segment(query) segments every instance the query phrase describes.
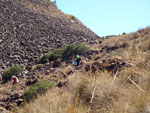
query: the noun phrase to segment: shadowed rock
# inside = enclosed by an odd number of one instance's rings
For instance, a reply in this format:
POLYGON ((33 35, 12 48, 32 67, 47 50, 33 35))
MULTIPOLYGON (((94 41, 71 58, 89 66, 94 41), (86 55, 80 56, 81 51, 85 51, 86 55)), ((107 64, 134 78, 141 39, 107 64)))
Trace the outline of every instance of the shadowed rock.
POLYGON ((60 88, 64 86, 67 86, 67 82, 69 82, 67 80, 63 80, 61 81, 56 85, 60 88))

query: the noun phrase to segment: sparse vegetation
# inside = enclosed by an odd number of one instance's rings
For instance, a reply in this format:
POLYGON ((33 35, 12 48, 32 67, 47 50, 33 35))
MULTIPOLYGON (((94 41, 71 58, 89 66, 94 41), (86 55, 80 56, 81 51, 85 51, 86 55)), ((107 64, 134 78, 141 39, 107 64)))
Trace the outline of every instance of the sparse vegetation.
MULTIPOLYGON (((150 101, 150 85, 149 68, 150 70, 149 46, 148 39, 149 41, 148 35, 144 37, 139 36, 139 33, 135 38, 135 33, 132 35, 122 35, 125 37, 113 37, 102 42, 105 45, 97 45, 97 49, 109 46, 113 47, 113 46, 121 44, 124 42, 128 42, 129 46, 124 48, 120 48, 113 50, 109 52, 106 52, 103 58, 106 59, 115 58, 124 59, 134 64, 133 66, 129 67, 124 67, 119 69, 117 74, 105 71, 103 72, 87 73, 83 73, 83 70, 79 71, 80 72, 75 73, 68 78, 68 84, 67 91, 63 89, 54 89, 47 93, 45 97, 40 96, 36 101, 31 104, 28 104, 28 106, 35 106, 37 102, 46 103, 51 103, 50 107, 48 106, 43 106, 42 104, 38 104, 37 108, 33 110, 34 109, 28 108, 31 113, 35 113, 37 112, 42 113, 43 109, 45 113, 60 113, 64 112, 69 113, 100 113, 98 112, 105 113, 133 113, 137 112, 137 113, 150 111, 149 107, 150 101), (58 96, 52 96, 56 94, 58 96)), ((64 50, 68 51, 72 51, 74 47, 70 46, 64 50)), ((66 56, 70 56, 71 52, 64 52, 66 56)), ((22 111, 27 111, 26 106, 22 111)), ((88 62, 93 62, 93 59, 88 62)), ((93 49, 96 50, 96 48, 93 49)))
POLYGON ((71 19, 74 20, 77 18, 75 16, 71 16, 71 19))
MULTIPOLYGON (((96 44, 90 48, 89 54, 90 54, 90 60, 87 60, 89 56, 85 54, 86 59, 82 58, 81 68, 77 70, 71 65, 59 67, 57 71, 53 72, 49 72, 46 77, 43 72, 36 74, 40 76, 38 79, 46 80, 50 79, 58 82, 59 83, 65 79, 66 83, 65 85, 60 86, 61 88, 56 87, 52 87, 51 83, 47 81, 38 82, 38 83, 28 88, 24 93, 25 100, 31 103, 26 103, 19 111, 19 113, 82 113, 146 113, 150 111, 150 73, 150 66, 149 39, 150 41, 149 34, 143 34, 143 32, 146 33, 148 32, 146 28, 146 32, 143 29, 140 33, 126 34, 122 36, 107 38, 109 39, 104 39, 102 44, 96 44), (88 71, 85 71, 84 63, 89 65, 88 71), (123 43, 128 43, 128 46, 120 46, 125 44, 123 43), (73 72, 67 76, 69 71, 73 72), (95 51, 100 53, 93 54, 95 51), (104 68, 104 71, 101 70, 101 67, 104 68), (106 71, 109 66, 110 70, 106 71), (93 64, 97 62, 97 66, 93 64), (109 51, 105 51, 108 49, 109 47, 109 51), (40 95, 44 93, 44 96, 40 95), (33 99, 35 101, 29 101, 33 99), (98 64, 103 64, 99 66, 98 64), (100 51, 100 47, 102 51, 100 51), (96 69, 96 71, 92 70, 96 69)), ((58 59, 66 60, 76 54, 83 54, 84 50, 81 45, 70 44, 54 50, 44 55, 43 58, 44 63, 50 61, 54 61, 58 59)), ((49 64, 38 64, 32 69, 39 69, 42 67, 49 66, 49 64)), ((6 89, 1 89, 1 91, 6 92, 7 85, 6 89)))
POLYGON ((38 63, 39 63, 43 64, 48 62, 49 60, 49 62, 54 61, 58 60, 56 59, 60 59, 64 60, 68 59, 74 55, 80 54, 78 55, 80 55, 84 54, 87 49, 88 49, 86 44, 84 43, 82 43, 77 45, 75 44, 69 44, 57 49, 52 50, 52 51, 42 56, 38 61, 38 63))
POLYGON ((3 79, 3 81, 4 83, 10 80, 11 80, 12 76, 15 75, 16 76, 23 71, 23 68, 19 66, 15 66, 8 69, 9 70, 4 71, 2 75, 3 79))
POLYGON ((83 24, 73 15, 67 15, 57 8, 56 0, 52 3, 48 0, 1 0, 0 5, 1 12, 0 17, 1 24, 0 33, 0 44, 1 52, 0 69, 3 73, 0 72, 0 113, 7 113, 7 111, 11 113, 150 113, 150 27, 138 30, 139 31, 129 34, 124 32, 122 35, 112 35, 101 38, 98 36, 83 24), (82 60, 78 66, 74 65, 76 59, 74 58, 78 53, 82 60), (13 75, 19 77, 19 82, 16 83, 14 77, 14 83, 10 82, 13 75), (88 41, 89 45, 86 43, 77 44, 83 41, 88 41), (21 65, 19 66, 9 67, 13 65, 21 65), (67 44, 70 42, 74 42, 71 44, 67 44), (53 51, 49 51, 52 47, 53 51), (40 59, 38 55, 42 55, 40 59), (34 61, 38 58, 38 61, 34 61))
POLYGON ((53 83, 52 83, 48 81, 41 81, 43 82, 39 82, 29 87, 29 89, 27 89, 24 93, 24 98, 26 102, 28 102, 32 99, 36 98, 38 94, 42 94, 46 92, 44 91, 46 91, 50 88, 52 87, 53 83))

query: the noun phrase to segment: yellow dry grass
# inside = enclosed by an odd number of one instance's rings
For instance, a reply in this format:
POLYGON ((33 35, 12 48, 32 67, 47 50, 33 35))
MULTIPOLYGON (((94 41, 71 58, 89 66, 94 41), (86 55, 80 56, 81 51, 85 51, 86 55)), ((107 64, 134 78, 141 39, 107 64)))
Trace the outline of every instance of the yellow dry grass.
MULTIPOLYGON (((129 47, 125 49, 116 50, 112 52, 106 54, 108 58, 114 56, 121 56, 126 59, 134 62, 136 66, 123 68, 115 74, 107 72, 86 73, 82 71, 78 71, 76 72, 68 78, 68 86, 65 88, 57 88, 55 87, 50 90, 44 95, 39 97, 34 101, 24 106, 19 113, 149 113, 150 111, 150 56, 148 48, 149 46, 148 40, 149 34, 143 38, 141 33, 138 38, 131 38, 138 35, 134 33, 129 35, 125 35, 122 37, 118 36, 118 37, 108 39, 103 42, 106 45, 101 45, 101 46, 118 44, 118 40, 120 44, 124 41, 129 41, 129 39, 133 39, 129 43, 129 47), (123 39, 126 37, 128 39, 123 39)), ((100 46, 93 46, 94 50, 99 48, 100 46)), ((147 28, 145 32, 148 32, 147 28)), ((69 70, 72 67, 68 67, 69 70)))

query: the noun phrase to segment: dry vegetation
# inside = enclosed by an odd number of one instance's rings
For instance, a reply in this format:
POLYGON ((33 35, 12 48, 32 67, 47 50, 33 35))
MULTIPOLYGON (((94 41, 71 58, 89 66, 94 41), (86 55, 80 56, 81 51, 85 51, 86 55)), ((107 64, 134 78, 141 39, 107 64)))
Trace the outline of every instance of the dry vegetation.
MULTIPOLYGON (((94 73, 88 72, 84 72, 83 69, 75 72, 75 73, 67 78, 68 82, 67 87, 60 88, 54 87, 47 92, 44 96, 39 96, 34 102, 26 103, 24 107, 19 110, 19 113, 150 113, 150 52, 149 54, 150 48, 150 28, 146 28, 137 32, 107 39, 104 39, 102 44, 94 46, 93 48, 98 50, 106 46, 122 45, 124 43, 128 43, 129 46, 125 48, 120 48, 112 51, 106 52, 103 58, 108 58, 116 56, 123 58, 134 63, 134 66, 130 67, 126 67, 122 68, 115 73, 110 72, 106 71, 102 72, 98 71, 94 73)), ((93 62, 93 60, 90 60, 89 63, 93 62)))

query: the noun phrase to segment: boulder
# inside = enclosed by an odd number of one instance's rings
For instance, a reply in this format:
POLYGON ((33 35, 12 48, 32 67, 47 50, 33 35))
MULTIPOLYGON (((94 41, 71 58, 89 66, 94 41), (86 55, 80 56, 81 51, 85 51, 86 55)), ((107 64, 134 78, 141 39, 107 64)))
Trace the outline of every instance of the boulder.
POLYGON ((97 69, 96 66, 92 65, 91 69, 93 74, 94 73, 98 70, 97 69))
POLYGON ((90 71, 90 65, 88 64, 85 65, 85 70, 86 72, 90 71))
POLYGON ((17 92, 13 92, 10 94, 8 94, 8 96, 1 99, 1 105, 2 103, 1 107, 2 106, 8 110, 12 110, 10 109, 15 108, 23 103, 23 95, 21 93, 17 92))
POLYGON ((114 58, 110 59, 105 59, 98 61, 96 61, 92 63, 92 67, 94 68, 94 67, 100 70, 100 71, 104 71, 105 70, 115 72, 121 68, 124 67, 134 66, 133 63, 130 62, 124 59, 117 58, 114 58))
POLYGON ((66 80, 62 80, 56 85, 60 88, 66 86, 67 86, 68 81, 66 80))
POLYGON ((73 70, 71 70, 67 72, 67 75, 73 74, 73 70))
POLYGON ((53 64, 53 68, 60 67, 61 65, 61 60, 56 60, 58 61, 54 61, 53 64))
POLYGON ((35 84, 37 82, 38 82, 37 78, 35 78, 27 80, 25 84, 28 86, 35 84))

